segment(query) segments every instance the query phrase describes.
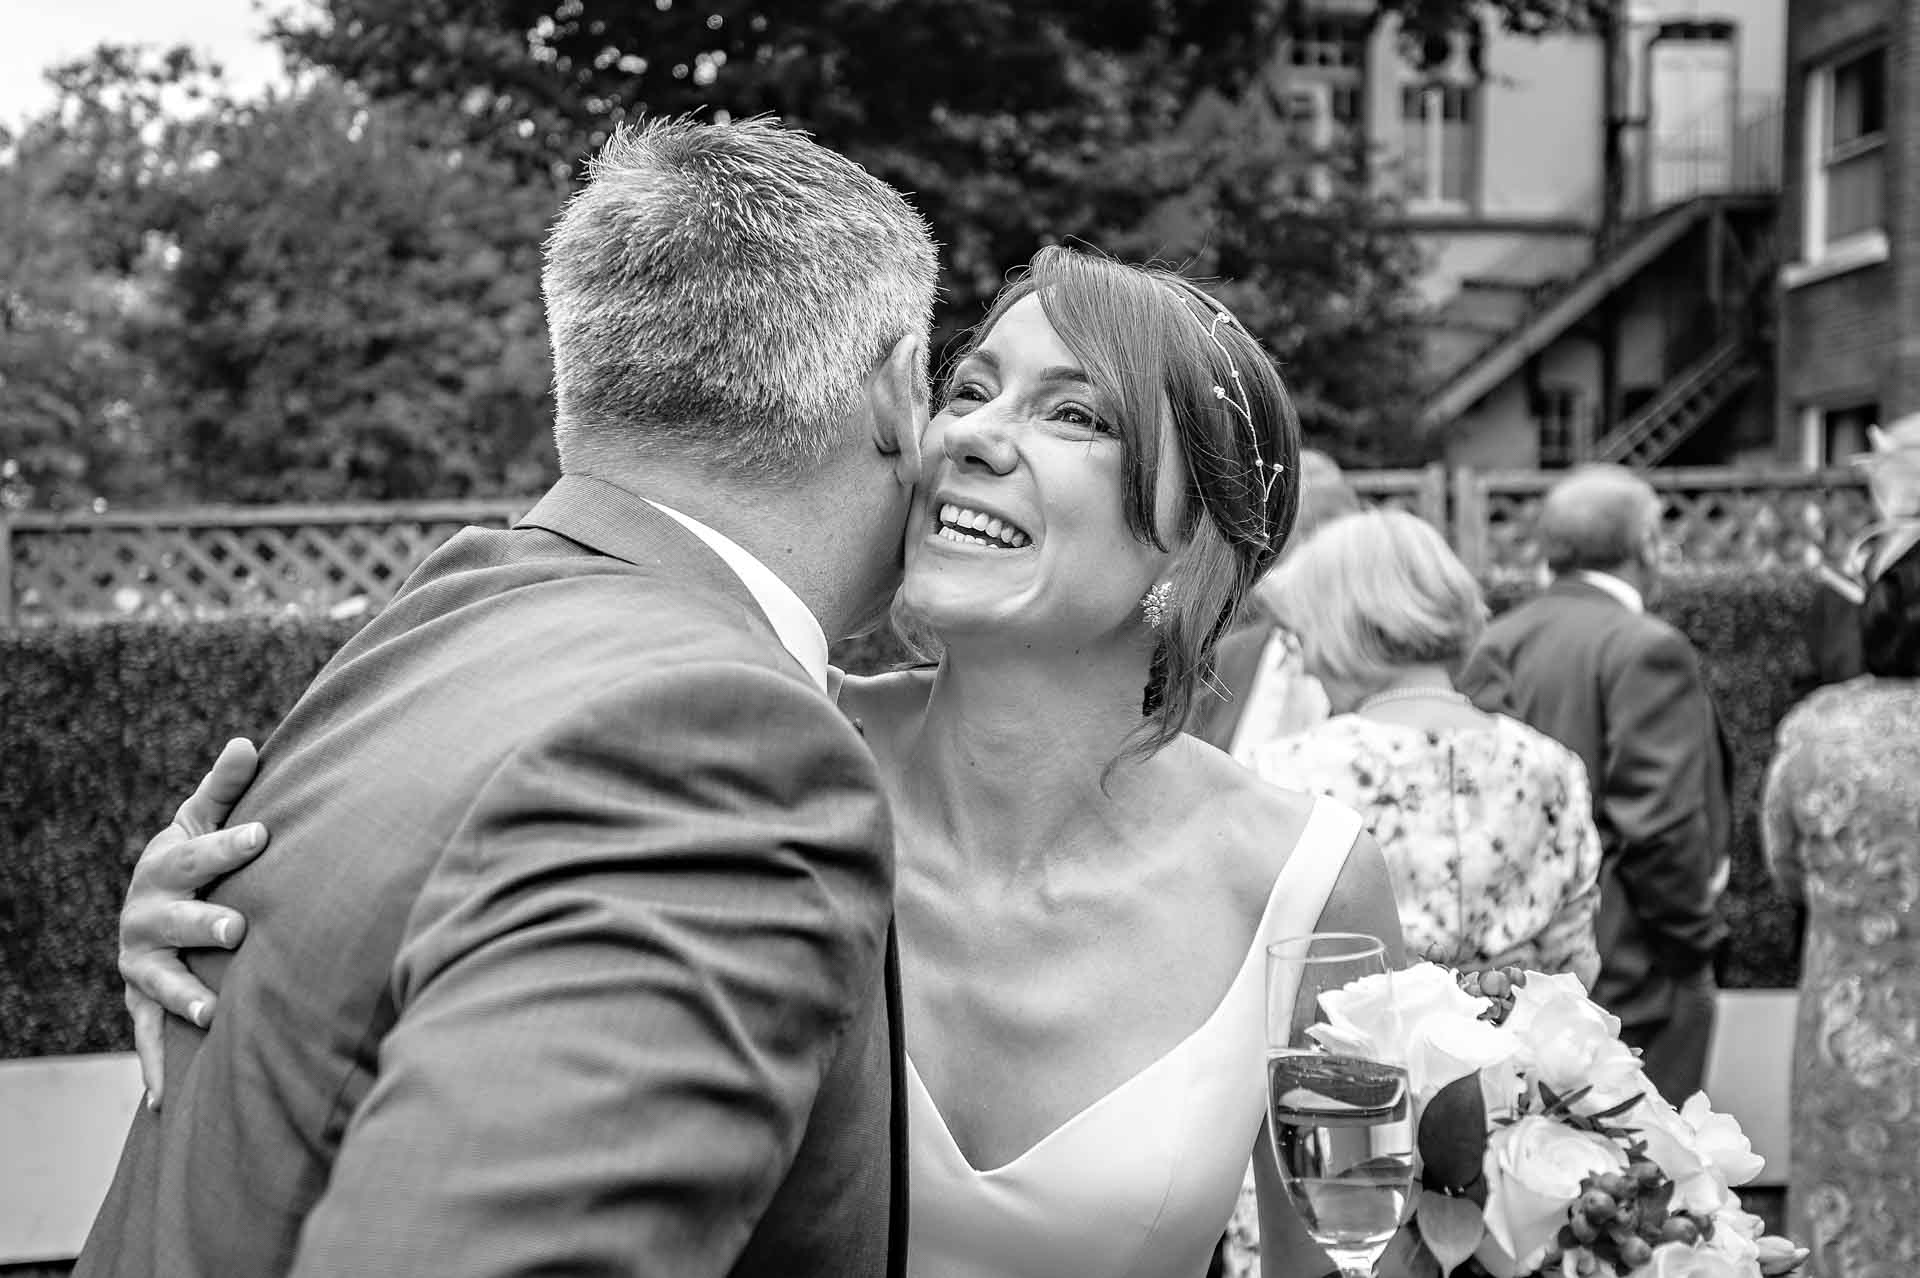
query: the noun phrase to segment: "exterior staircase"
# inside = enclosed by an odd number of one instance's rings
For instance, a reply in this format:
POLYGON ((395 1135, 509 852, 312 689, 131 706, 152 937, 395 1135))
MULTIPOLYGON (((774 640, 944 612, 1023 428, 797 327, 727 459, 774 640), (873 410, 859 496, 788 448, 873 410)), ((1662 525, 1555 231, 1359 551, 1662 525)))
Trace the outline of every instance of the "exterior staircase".
POLYGON ((1418 421, 1422 431, 1429 431, 1449 423, 1523 367, 1528 359, 1554 342, 1591 313, 1602 300, 1630 280, 1710 216, 1726 197, 1698 196, 1645 218, 1626 232, 1613 246, 1571 277, 1534 289, 1525 298, 1525 308, 1505 330, 1467 356, 1428 398, 1418 421))
POLYGON ((1735 330, 1668 382, 1661 392, 1621 425, 1595 443, 1594 459, 1639 467, 1657 464, 1759 376, 1760 369, 1751 352, 1751 340, 1745 331, 1735 330))

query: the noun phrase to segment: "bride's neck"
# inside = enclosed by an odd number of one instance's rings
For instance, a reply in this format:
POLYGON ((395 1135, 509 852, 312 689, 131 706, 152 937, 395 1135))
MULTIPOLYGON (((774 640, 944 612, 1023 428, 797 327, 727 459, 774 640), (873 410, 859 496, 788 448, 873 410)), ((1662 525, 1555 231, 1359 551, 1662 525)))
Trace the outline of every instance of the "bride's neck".
POLYGON ((1052 656, 961 648, 948 649, 934 678, 922 720, 904 743, 899 772, 910 819, 932 824, 958 847, 998 861, 1051 849, 1070 851, 1114 817, 1115 795, 1122 791, 1126 771, 1140 765, 1129 757, 1108 769, 1127 749, 1129 735, 1142 725, 1141 705, 1147 674, 1145 660, 1133 654, 1064 653, 1052 656))

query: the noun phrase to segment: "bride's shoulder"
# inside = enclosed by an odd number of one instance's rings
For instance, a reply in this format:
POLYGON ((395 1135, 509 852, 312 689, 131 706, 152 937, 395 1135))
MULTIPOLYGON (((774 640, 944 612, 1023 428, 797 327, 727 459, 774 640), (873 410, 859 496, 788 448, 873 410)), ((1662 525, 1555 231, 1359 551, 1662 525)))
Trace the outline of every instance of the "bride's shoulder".
POLYGON ((1223 850, 1222 861, 1247 890, 1263 898, 1306 833, 1317 804, 1326 802, 1307 792, 1285 788, 1265 780, 1224 753, 1193 737, 1181 737, 1173 748, 1179 751, 1173 762, 1185 775, 1184 791, 1196 798, 1182 807, 1190 845, 1207 844, 1223 850))

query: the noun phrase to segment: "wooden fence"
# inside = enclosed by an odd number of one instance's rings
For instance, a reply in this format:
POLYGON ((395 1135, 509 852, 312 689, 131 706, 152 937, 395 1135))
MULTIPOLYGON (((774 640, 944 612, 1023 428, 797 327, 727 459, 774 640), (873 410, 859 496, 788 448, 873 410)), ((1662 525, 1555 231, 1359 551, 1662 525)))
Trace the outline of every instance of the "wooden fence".
MULTIPOLYGON (((532 504, 532 497, 494 500, 330 506, 239 507, 93 514, 19 513, 0 517, 0 626, 284 613, 350 615, 381 607, 424 556, 465 525, 508 526, 532 504)), ((1771 569, 1836 561, 1872 516, 1864 487, 1852 471, 1789 472, 1705 469, 1648 471, 1665 504, 1666 527, 1688 567, 1771 569)), ((1446 530, 1464 561, 1488 582, 1526 580, 1540 571, 1530 529, 1542 495, 1558 476, 1555 472, 1447 470, 1432 466, 1420 470, 1353 472, 1350 478, 1365 499, 1412 511, 1446 530)))

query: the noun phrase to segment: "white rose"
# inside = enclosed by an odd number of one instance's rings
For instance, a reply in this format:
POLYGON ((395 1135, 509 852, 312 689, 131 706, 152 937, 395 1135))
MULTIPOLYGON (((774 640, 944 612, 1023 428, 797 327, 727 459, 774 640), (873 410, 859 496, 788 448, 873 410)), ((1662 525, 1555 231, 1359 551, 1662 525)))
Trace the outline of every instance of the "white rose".
POLYGON ((1584 1086, 1592 1089, 1575 1107, 1579 1113, 1592 1114, 1653 1091, 1632 1051, 1619 1040, 1619 1019, 1592 1002, 1576 975, 1528 973, 1526 983, 1515 991, 1514 1005, 1504 1025, 1518 1041, 1519 1057, 1537 1080, 1563 1096, 1584 1086))
POLYGON ((1620 1120, 1623 1125, 1636 1131, 1647 1147, 1647 1154, 1676 1185, 1670 1209, 1709 1217, 1734 1201, 1723 1179, 1701 1153, 1694 1128, 1673 1107, 1655 1093, 1651 1092, 1620 1120))
POLYGON ((1741 1209, 1736 1201, 1714 1213, 1712 1236, 1698 1244, 1698 1250, 1720 1256, 1738 1267, 1741 1274, 1759 1274, 1759 1239, 1764 1231, 1764 1220, 1741 1209))
POLYGON ((1489 1191, 1484 1211, 1489 1232, 1509 1257, 1528 1257, 1546 1245, 1567 1220, 1569 1206, 1579 1197, 1584 1178, 1623 1170, 1628 1162, 1623 1151, 1612 1141, 1596 1134, 1578 1131, 1535 1114, 1494 1130, 1482 1165, 1489 1191))
POLYGON ((1394 974, 1369 976, 1321 996, 1320 1003, 1328 1022, 1309 1031, 1329 1051, 1348 1051, 1405 1067, 1416 1104, 1422 1103, 1447 1084, 1489 1066, 1505 1063, 1515 1056, 1516 1042, 1508 1032, 1479 1019, 1489 1001, 1466 994, 1446 968, 1421 962, 1394 974))
POLYGON ((1746 1184, 1763 1170, 1766 1161, 1752 1151, 1751 1143, 1733 1116, 1713 1112, 1706 1093, 1697 1091, 1681 1108, 1680 1116, 1694 1132, 1696 1147, 1701 1157, 1719 1173, 1725 1184, 1731 1187, 1746 1184))
POLYGON ((1758 1278, 1757 1267, 1743 1266, 1723 1255, 1680 1243, 1666 1243, 1655 1248, 1649 1263, 1636 1273, 1635 1278, 1758 1278))

